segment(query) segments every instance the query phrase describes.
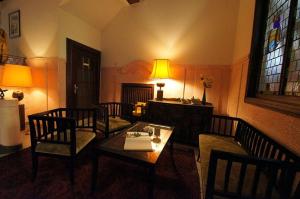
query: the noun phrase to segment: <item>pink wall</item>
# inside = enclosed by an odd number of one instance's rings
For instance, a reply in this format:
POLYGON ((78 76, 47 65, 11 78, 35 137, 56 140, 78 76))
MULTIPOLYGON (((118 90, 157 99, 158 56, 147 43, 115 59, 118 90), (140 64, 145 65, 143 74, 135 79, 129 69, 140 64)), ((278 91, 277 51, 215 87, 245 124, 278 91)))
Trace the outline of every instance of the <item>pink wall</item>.
MULTIPOLYGON (((230 66, 223 66, 187 65, 179 65, 171 63, 171 79, 165 82, 166 84, 164 88, 164 97, 171 98, 183 98, 183 86, 185 70, 186 68, 186 82, 185 99, 194 97, 201 99, 203 94, 203 87, 200 80, 201 75, 209 77, 213 79, 213 87, 207 90, 207 101, 213 103, 215 113, 227 114, 227 101, 230 71, 230 66)), ((152 69, 152 64, 144 61, 134 61, 129 64, 122 67, 109 67, 101 69, 101 92, 100 94, 102 102, 109 101, 120 101, 121 89, 121 83, 152 83, 156 84, 156 81, 151 80, 150 76, 152 69)), ((155 95, 157 88, 155 85, 155 95)))
POLYGON ((228 111, 229 115, 239 117, 247 121, 254 126, 264 132, 269 136, 276 140, 280 143, 296 153, 300 155, 300 118, 293 117, 288 115, 277 112, 264 108, 250 104, 244 102, 244 98, 246 90, 246 85, 248 69, 248 58, 245 58, 232 65, 232 70, 230 82, 230 86, 228 100, 228 111))
POLYGON ((239 117, 247 121, 271 137, 295 152, 300 155, 300 118, 294 117, 257 106, 249 104, 244 102, 248 69, 248 65, 252 34, 252 28, 255 5, 255 1, 245 0, 240 1, 238 18, 236 36, 234 48, 234 52, 233 63, 231 67, 231 71, 230 84, 228 96, 228 106, 227 111, 229 115, 239 117))

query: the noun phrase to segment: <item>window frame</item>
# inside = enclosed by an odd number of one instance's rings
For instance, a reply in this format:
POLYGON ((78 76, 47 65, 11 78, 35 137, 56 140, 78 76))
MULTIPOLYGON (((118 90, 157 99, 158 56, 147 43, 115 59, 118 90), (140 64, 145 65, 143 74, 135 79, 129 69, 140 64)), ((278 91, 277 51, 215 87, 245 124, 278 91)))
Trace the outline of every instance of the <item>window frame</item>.
POLYGON ((283 95, 287 80, 286 79, 286 74, 288 71, 288 65, 290 61, 291 49, 292 44, 293 46, 293 34, 296 17, 295 17, 297 9, 297 0, 290 0, 290 11, 285 48, 283 58, 282 71, 281 71, 279 95, 275 96, 267 95, 263 95, 258 93, 258 89, 261 71, 261 64, 263 53, 266 28, 266 23, 268 15, 269 1, 256 0, 253 27, 251 46, 249 61, 248 74, 246 90, 246 95, 244 99, 245 103, 249 103, 283 113, 295 116, 300 118, 300 97, 291 96, 287 96, 283 95))

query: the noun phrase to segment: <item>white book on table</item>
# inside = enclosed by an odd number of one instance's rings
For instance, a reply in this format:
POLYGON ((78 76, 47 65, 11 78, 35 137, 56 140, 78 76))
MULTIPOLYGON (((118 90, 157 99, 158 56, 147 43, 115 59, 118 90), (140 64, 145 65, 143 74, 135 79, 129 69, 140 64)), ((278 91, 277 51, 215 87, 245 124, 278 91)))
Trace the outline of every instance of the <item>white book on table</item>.
POLYGON ((151 141, 151 137, 148 135, 142 135, 140 136, 126 136, 124 147, 124 150, 141 151, 153 151, 151 141))

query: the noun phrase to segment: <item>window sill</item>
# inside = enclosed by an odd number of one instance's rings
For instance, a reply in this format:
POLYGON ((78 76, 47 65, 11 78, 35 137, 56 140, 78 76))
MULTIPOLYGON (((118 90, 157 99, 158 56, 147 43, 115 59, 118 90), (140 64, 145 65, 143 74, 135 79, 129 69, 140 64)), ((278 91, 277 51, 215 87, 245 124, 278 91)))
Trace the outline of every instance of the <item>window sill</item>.
POLYGON ((256 97, 245 97, 244 101, 247 103, 270 109, 274 111, 275 111, 289 115, 296 117, 300 117, 300 103, 299 96, 297 100, 295 97, 281 96, 262 96, 260 95, 256 97))

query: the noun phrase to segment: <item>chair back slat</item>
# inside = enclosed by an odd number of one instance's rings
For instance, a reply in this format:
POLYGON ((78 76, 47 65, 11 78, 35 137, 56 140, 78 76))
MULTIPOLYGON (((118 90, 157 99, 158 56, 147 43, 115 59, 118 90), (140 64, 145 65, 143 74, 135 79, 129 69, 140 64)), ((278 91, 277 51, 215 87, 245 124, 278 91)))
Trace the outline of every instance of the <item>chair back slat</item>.
POLYGON ((260 175, 262 170, 261 163, 258 162, 256 166, 255 171, 254 178, 252 183, 251 194, 252 197, 255 198, 257 191, 259 181, 260 175))
POLYGON ((218 196, 226 198, 273 198, 274 190, 275 188, 281 199, 288 199, 290 198, 295 199, 299 194, 300 185, 299 184, 300 178, 295 178, 296 174, 300 175, 300 169, 299 165, 290 162, 267 159, 262 159, 254 157, 222 151, 212 150, 210 155, 210 159, 208 171, 205 198, 209 199, 218 196), (218 164, 227 163, 223 180, 218 180, 218 186, 215 186, 218 166, 218 164), (245 186, 249 186, 249 192, 244 192, 245 186), (234 180, 238 171, 238 181, 234 180), (261 179, 266 181, 266 183, 260 183, 261 179), (266 176, 265 170, 268 171, 266 176), (235 168, 235 172, 231 171, 235 168))
POLYGON ((34 146, 35 145, 39 142, 48 142, 60 144, 70 144, 71 142, 70 138, 72 135, 70 134, 75 134, 75 130, 76 126, 75 121, 74 119, 56 117, 42 116, 29 116, 30 124, 30 131, 32 140, 34 146), (56 126, 56 128, 53 127, 56 126))
POLYGON ((229 136, 233 137, 235 134, 235 129, 237 128, 238 122, 238 118, 229 117, 225 116, 219 116, 215 115, 212 117, 211 124, 208 134, 209 133, 210 133, 218 135, 229 136))
POLYGON ((249 154, 256 157, 268 158, 282 160, 290 161, 292 162, 296 160, 299 161, 299 157, 269 137, 265 135, 260 131, 245 121, 239 118, 217 115, 213 115, 211 119, 211 123, 210 130, 206 133, 225 136, 229 136, 234 137, 235 141, 237 141, 246 151, 249 154))
POLYGON ((91 128, 95 130, 96 116, 96 109, 77 109, 61 108, 59 109, 55 109, 41 113, 35 114, 29 116, 30 130, 33 134, 32 137, 39 141, 51 141, 59 143, 63 142, 64 143, 69 143, 70 137, 73 135, 70 135, 72 128, 91 128), (76 125, 73 127, 73 121, 76 125))
POLYGON ((232 161, 228 160, 225 173, 224 184, 224 191, 227 192, 228 190, 229 182, 230 174, 231 176, 232 161))
POLYGON ((239 196, 241 196, 242 190, 244 184, 244 180, 246 175, 247 164, 243 162, 242 163, 240 171, 238 184, 237 189, 237 191, 236 191, 239 196))

